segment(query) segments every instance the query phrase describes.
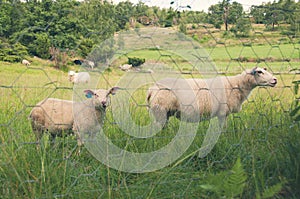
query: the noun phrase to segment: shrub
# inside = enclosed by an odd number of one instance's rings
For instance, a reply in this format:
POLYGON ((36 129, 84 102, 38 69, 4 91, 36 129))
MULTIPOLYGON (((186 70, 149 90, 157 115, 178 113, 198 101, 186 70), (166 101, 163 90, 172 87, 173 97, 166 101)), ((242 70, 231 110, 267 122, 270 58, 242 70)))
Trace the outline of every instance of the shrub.
POLYGON ((17 55, 6 55, 5 58, 4 56, 2 60, 8 62, 20 62, 21 61, 21 57, 17 55))
POLYGON ((132 58, 128 57, 128 64, 130 64, 134 67, 137 67, 143 64, 144 62, 145 64, 145 59, 144 58, 140 58, 134 57, 132 58))
POLYGON ((13 44, 15 45, 10 45, 9 43, 4 41, 0 41, 0 61, 15 62, 19 62, 23 59, 21 58, 28 55, 27 48, 19 43, 13 44))

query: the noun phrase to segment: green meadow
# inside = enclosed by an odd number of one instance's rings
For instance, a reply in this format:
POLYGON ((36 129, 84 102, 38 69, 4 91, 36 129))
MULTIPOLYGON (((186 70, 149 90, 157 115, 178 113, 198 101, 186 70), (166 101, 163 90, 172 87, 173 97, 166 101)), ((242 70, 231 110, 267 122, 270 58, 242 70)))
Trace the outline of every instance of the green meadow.
MULTIPOLYGON (((240 73, 243 69, 257 66, 264 67, 273 72, 278 79, 278 84, 273 88, 256 88, 244 104, 241 112, 230 115, 217 143, 209 154, 203 158, 198 158, 197 153, 205 137, 210 121, 204 121, 198 124, 195 138, 188 149, 176 161, 161 169, 146 173, 137 173, 123 172, 109 167, 99 161, 83 146, 79 153, 75 136, 59 137, 52 144, 45 135, 38 147, 28 119, 29 113, 36 103, 47 97, 53 97, 72 100, 73 94, 73 85, 68 81, 67 73, 53 68, 50 62, 32 58, 33 62, 28 68, 18 63, 13 64, 4 62, 0 62, 0 182, 0 195, 4 198, 299 198, 300 174, 300 124, 292 120, 290 113, 295 96, 292 82, 300 79, 300 75, 290 70, 299 67, 299 45, 285 44, 279 46, 265 45, 217 47, 205 48, 216 67, 213 71, 217 71, 225 75, 234 75, 240 73)), ((181 123, 173 117, 168 126, 149 139, 136 138, 127 134, 117 124, 128 125, 127 120, 116 122, 113 113, 113 104, 125 90, 120 90, 112 99, 112 105, 108 107, 106 120, 103 127, 105 135, 117 146, 132 152, 141 153, 155 151, 167 145, 176 136, 181 123)), ((171 59, 155 50, 144 49, 126 55, 144 58, 151 63, 163 63, 178 71, 184 72, 183 76, 188 78, 201 76, 187 61, 174 54, 171 59)), ((130 114, 136 125, 147 126, 151 119, 146 107, 146 93, 148 84, 134 90, 128 102, 130 114)), ((127 74, 116 66, 126 61, 126 57, 120 57, 111 67, 100 74, 96 87, 107 88, 117 84, 127 74)), ((70 64, 69 69, 79 69, 70 64)))

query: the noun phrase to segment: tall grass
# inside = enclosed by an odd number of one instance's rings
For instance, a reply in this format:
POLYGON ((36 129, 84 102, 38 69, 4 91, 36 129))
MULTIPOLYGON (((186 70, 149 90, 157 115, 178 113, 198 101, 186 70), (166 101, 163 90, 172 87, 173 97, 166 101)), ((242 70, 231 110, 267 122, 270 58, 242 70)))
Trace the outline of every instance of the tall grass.
MULTIPOLYGON (((54 144, 50 143, 48 137, 44 136, 38 148, 35 142, 35 138, 27 118, 32 107, 39 101, 46 97, 55 97, 67 99, 72 99, 72 85, 66 79, 67 74, 48 67, 40 67, 27 68, 18 64, 14 65, 1 63, 0 69, 0 95, 0 195, 4 198, 147 198, 213 198, 217 197, 216 193, 202 187, 214 176, 218 177, 218 173, 231 170, 239 157, 247 177, 241 198, 253 198, 262 196, 264 191, 270 187, 279 183, 282 187, 279 192, 274 192, 273 196, 282 197, 298 198, 300 194, 298 188, 300 184, 299 139, 300 125, 292 121, 289 116, 290 105, 294 97, 291 86, 292 79, 299 78, 292 74, 278 74, 279 80, 278 86, 274 88, 257 88, 244 105, 242 111, 229 117, 223 133, 212 151, 204 158, 198 158, 195 152, 201 145, 210 121, 204 121, 199 124, 196 137, 189 149, 175 162, 163 169, 148 173, 135 174, 118 171, 106 166, 94 158, 86 148, 81 149, 80 155, 76 155, 77 147, 75 138, 71 136, 63 138, 57 138, 54 144)), ((139 139, 128 135, 120 129, 114 120, 111 109, 109 107, 104 127, 106 135, 118 146, 132 152, 147 152, 159 149, 169 143, 174 137, 178 131, 179 121, 173 117, 168 126, 150 139, 139 139)), ((145 105, 145 87, 135 92, 130 101, 131 115, 135 123, 143 126, 149 123, 150 118, 145 105)), ((123 73, 114 68, 111 72, 106 72, 100 76, 99 87, 108 87, 117 83, 123 73)), ((240 72, 237 68, 231 68, 233 73, 240 72)), ((140 52, 142 57, 146 56, 147 52, 140 52)))

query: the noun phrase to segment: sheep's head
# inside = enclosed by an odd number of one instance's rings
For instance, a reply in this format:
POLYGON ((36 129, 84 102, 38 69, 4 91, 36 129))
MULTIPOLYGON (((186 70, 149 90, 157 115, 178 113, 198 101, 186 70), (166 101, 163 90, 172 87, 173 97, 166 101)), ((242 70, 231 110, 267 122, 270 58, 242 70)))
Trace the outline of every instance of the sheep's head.
POLYGON ((72 82, 76 73, 77 72, 71 71, 69 71, 68 74, 69 81, 71 81, 72 82))
POLYGON ((93 98, 95 107, 98 109, 106 109, 106 108, 110 103, 110 95, 114 95, 119 88, 120 87, 114 87, 108 90, 103 89, 99 89, 95 91, 89 90, 85 90, 85 96, 88 98, 93 98))
POLYGON ((257 86, 269 86, 274 87, 277 83, 277 78, 273 76, 270 72, 268 72, 266 68, 262 68, 256 67, 251 70, 250 74, 254 76, 257 86))

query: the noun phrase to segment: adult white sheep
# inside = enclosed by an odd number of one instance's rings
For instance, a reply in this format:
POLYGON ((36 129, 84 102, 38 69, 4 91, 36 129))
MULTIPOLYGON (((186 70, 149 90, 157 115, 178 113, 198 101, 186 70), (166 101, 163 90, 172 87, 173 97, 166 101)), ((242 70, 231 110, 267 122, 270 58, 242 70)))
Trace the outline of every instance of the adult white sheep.
POLYGON ((69 71, 68 74, 69 81, 75 84, 84 83, 88 83, 90 80, 90 76, 88 72, 79 72, 77 73, 73 71, 69 71))
POLYGON ((30 62, 28 60, 24 59, 23 59, 21 63, 24 65, 29 66, 30 64, 30 62))
POLYGON ((231 113, 235 113, 240 111, 243 103, 247 98, 255 87, 260 86, 269 86, 274 87, 277 83, 277 79, 265 69, 256 67, 252 69, 244 71, 243 73, 235 76, 227 77, 226 76, 209 79, 182 79, 168 78, 160 80, 153 86, 148 89, 147 101, 148 101, 150 111, 155 117, 156 121, 164 125, 168 122, 170 116, 174 116, 182 120, 189 122, 198 122, 203 119, 207 118, 218 117, 220 122, 224 122, 227 116, 231 113))
POLYGON ((110 102, 110 94, 114 95, 118 89, 118 87, 114 87, 108 90, 100 89, 95 91, 89 90, 85 90, 86 97, 89 98, 81 102, 75 102, 67 100, 63 100, 54 98, 48 98, 38 103, 32 110, 29 116, 31 123, 32 129, 36 136, 37 142, 39 142, 42 137, 44 132, 49 132, 52 140, 57 136, 68 135, 74 132, 77 137, 78 145, 80 146, 84 143, 80 137, 80 133, 87 133, 97 125, 102 125, 105 115, 106 108, 110 102))

